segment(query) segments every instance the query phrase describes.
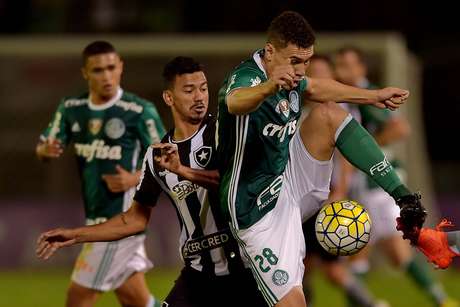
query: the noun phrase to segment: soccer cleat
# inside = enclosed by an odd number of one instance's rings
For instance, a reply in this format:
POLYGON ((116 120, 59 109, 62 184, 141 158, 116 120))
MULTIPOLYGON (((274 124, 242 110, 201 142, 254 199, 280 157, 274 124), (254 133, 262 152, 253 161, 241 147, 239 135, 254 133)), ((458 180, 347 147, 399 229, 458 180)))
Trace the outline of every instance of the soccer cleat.
POLYGON ((460 254, 454 252, 449 246, 447 239, 447 235, 442 229, 446 227, 450 227, 454 226, 451 222, 444 218, 434 229, 426 228, 421 228, 416 247, 427 257, 429 261, 435 264, 437 268, 446 269, 451 263, 453 258, 460 255, 460 254))

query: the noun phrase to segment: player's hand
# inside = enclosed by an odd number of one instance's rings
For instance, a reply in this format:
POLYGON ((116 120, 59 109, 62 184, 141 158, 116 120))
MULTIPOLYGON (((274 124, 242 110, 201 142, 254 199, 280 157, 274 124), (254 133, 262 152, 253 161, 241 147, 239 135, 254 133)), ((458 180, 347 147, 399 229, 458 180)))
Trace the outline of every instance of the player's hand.
POLYGON ((377 90, 378 92, 378 100, 373 105, 377 107, 383 109, 387 108, 393 111, 397 109, 408 99, 409 95, 409 91, 398 88, 392 87, 387 87, 382 89, 377 90))
POLYGON ((119 165, 116 165, 116 174, 106 174, 102 175, 102 178, 106 183, 108 187, 111 192, 116 193, 123 192, 133 187, 138 183, 139 179, 137 174, 129 172, 119 165))
POLYGON ((409 239, 412 245, 417 245, 419 235, 426 218, 426 209, 422 206, 420 201, 421 197, 417 192, 413 194, 402 197, 396 201, 397 205, 401 208, 400 211, 400 217, 397 218, 397 230, 402 231, 403 233, 403 239, 409 239))
POLYGON ((298 85, 302 78, 296 75, 295 71, 292 65, 280 65, 275 67, 269 79, 272 82, 276 85, 278 89, 282 88, 286 90, 291 90, 298 85))
POLYGON ((76 235, 72 229, 57 228, 46 232, 42 233, 37 240, 36 254, 38 258, 45 260, 49 259, 59 248, 70 246, 77 243, 76 235))
POLYGON ((154 158, 156 163, 161 167, 173 173, 178 174, 182 166, 178 152, 178 148, 176 144, 166 143, 160 143, 152 145, 155 154, 154 158))
POLYGON ((48 138, 44 141, 40 141, 36 148, 36 153, 38 157, 42 159, 46 159, 57 158, 61 156, 63 152, 63 148, 62 143, 59 141, 61 140, 48 138))

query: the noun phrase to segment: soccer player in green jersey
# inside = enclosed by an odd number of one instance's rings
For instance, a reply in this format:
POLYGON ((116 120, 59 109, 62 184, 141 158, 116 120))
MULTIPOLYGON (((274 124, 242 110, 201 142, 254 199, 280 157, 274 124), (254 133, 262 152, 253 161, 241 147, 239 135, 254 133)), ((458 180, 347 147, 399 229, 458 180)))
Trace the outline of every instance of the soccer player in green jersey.
POLYGON ((347 112, 331 101, 346 101, 359 104, 371 104, 377 107, 395 109, 408 98, 408 91, 392 87, 375 90, 368 90, 347 86, 330 79, 305 78, 305 71, 314 52, 315 36, 309 24, 299 13, 285 12, 273 20, 268 30, 268 39, 264 48, 255 52, 251 58, 237 66, 224 83, 219 93, 218 137, 219 166, 221 179, 220 190, 221 204, 231 222, 233 232, 269 306, 306 306, 302 290, 303 260, 305 253, 305 244, 302 232, 302 221, 316 213, 328 196, 332 165, 331 158, 336 147, 354 165, 368 174, 394 198, 402 209, 399 227, 407 238, 415 243, 426 214, 417 195, 413 195, 401 182, 373 139, 347 112), (303 99, 307 99, 323 103, 313 109, 306 119, 298 126, 303 99))
MULTIPOLYGON (((416 259, 413 251, 407 241, 404 241, 396 230, 396 219, 399 215, 399 211, 395 205, 395 201, 371 179, 361 172, 354 172, 351 167, 351 174, 340 177, 349 179, 340 181, 336 187, 342 195, 336 195, 336 199, 346 198, 350 191, 352 197, 365 205, 372 219, 372 234, 370 243, 365 250, 354 256, 351 262, 351 267, 357 275, 365 275, 369 269, 368 256, 369 248, 378 243, 382 250, 395 266, 407 274, 419 286, 426 292, 437 306, 449 306, 453 304, 451 299, 446 294, 441 284, 433 279, 427 270, 427 266, 416 259)), ((407 138, 409 133, 409 125, 403 116, 385 109, 379 109, 361 105, 357 106, 347 105, 357 113, 355 117, 374 138, 384 151, 387 158, 399 174, 405 174, 400 162, 397 160, 393 151, 392 145, 407 138)), ((360 49, 352 46, 339 48, 335 55, 335 63, 337 76, 342 83, 368 89, 377 88, 367 78, 367 66, 364 54, 360 49)), ((350 172, 350 168, 344 168, 345 173, 350 172)))
MULTIPOLYGON (((89 91, 78 96, 63 98, 48 127, 44 131, 36 148, 37 157, 41 160, 48 160, 60 157, 66 145, 73 143, 81 180, 87 225, 98 224, 128 209, 136 186, 139 182, 141 162, 139 158, 146 150, 150 144, 159 142, 165 131, 154 104, 120 88, 120 81, 123 70, 123 63, 119 55, 110 43, 103 41, 95 41, 84 49, 82 74, 88 85, 89 91)), ((155 300, 149 291, 145 281, 144 272, 151 268, 152 264, 146 255, 144 246, 145 234, 141 233, 118 241, 90 243, 84 245, 81 253, 76 262, 67 296, 67 306, 93 306, 101 292, 114 290, 121 304, 125 306, 155 306, 155 300)))

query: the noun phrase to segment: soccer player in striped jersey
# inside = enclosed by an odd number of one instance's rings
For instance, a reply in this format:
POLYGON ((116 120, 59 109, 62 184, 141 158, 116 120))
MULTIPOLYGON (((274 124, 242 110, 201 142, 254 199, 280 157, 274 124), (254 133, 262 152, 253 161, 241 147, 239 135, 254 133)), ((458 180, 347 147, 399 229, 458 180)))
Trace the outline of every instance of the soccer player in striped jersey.
POLYGON ((128 211, 117 216, 102 224, 74 229, 59 229, 44 233, 39 237, 37 252, 40 257, 49 258, 58 248, 81 242, 117 240, 144 230, 159 196, 163 191, 175 206, 181 224, 180 245, 181 255, 185 265, 173 288, 165 299, 164 305, 177 307, 214 306, 266 306, 249 269, 245 268, 239 254, 239 248, 230 231, 227 222, 220 213, 220 209, 216 193, 219 180, 215 142, 215 120, 207 114, 208 104, 208 95, 207 80, 200 64, 188 57, 177 57, 166 65, 163 74, 166 88, 163 93, 163 99, 171 109, 175 126, 163 139, 161 144, 153 145, 147 152, 144 159, 141 181, 137 188, 132 207, 128 211))
MULTIPOLYGON (((123 69, 123 63, 119 55, 110 43, 103 41, 97 41, 88 45, 83 52, 83 77, 87 80, 89 92, 73 97, 64 98, 54 115, 49 125, 42 134, 35 150, 39 159, 48 160, 60 157, 65 146, 73 142, 81 180, 87 225, 98 224, 128 209, 140 177, 143 154, 152 143, 158 143, 164 132, 164 127, 155 107, 152 103, 127 92, 120 88, 120 81, 123 69)), ((101 292, 114 290, 121 304, 132 306, 154 306, 155 301, 149 290, 145 281, 144 272, 151 268, 152 264, 146 255, 144 246, 145 234, 140 233, 119 241, 90 243, 84 245, 75 265, 70 286, 67 293, 67 306, 93 306, 101 292)))

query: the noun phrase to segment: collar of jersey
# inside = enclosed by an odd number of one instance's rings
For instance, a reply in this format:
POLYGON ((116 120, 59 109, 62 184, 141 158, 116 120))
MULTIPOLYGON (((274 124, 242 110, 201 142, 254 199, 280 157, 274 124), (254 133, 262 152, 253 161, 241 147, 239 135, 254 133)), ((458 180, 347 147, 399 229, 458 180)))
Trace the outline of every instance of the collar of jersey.
POLYGON ((261 57, 261 53, 262 49, 260 49, 253 53, 253 59, 257 65, 259 69, 263 72, 266 78, 267 78, 267 74, 264 67, 263 66, 261 57))
MULTIPOLYGON (((177 140, 177 141, 173 139, 173 135, 169 135, 169 142, 172 143, 176 144, 185 142, 191 139, 197 135, 197 133, 203 129, 208 125, 206 124, 202 125, 198 130, 189 137, 182 140, 177 140)), ((174 129, 173 132, 174 134, 174 129)))
POLYGON ((107 109, 114 105, 122 96, 123 94, 123 90, 119 87, 117 91, 117 93, 112 99, 107 102, 103 104, 98 105, 93 103, 91 100, 91 98, 89 95, 88 102, 88 107, 92 110, 98 111, 107 109))

